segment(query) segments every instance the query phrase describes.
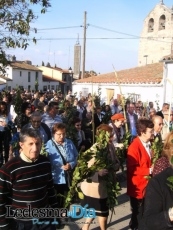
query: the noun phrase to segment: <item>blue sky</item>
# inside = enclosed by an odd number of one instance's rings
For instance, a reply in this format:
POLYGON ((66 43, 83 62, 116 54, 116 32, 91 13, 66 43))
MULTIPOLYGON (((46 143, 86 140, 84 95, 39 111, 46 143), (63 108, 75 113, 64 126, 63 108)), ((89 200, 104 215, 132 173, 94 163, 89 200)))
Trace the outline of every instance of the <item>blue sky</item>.
MULTIPOLYGON (((43 40, 38 40, 36 45, 30 42, 30 46, 25 51, 20 49, 9 50, 10 54, 15 54, 18 60, 31 60, 34 65, 41 65, 43 60, 45 64, 49 61, 52 66, 56 64, 58 67, 66 69, 73 66, 74 46, 76 42, 79 34, 79 41, 81 46, 83 46, 83 31, 84 11, 87 11, 87 24, 89 24, 87 29, 86 52, 86 61, 85 70, 93 70, 99 73, 105 73, 114 71, 113 66, 118 70, 132 68, 137 66, 139 39, 125 34, 140 36, 143 26, 143 22, 148 13, 161 1, 159 0, 86 0, 51 0, 51 6, 46 14, 40 16, 38 7, 34 8, 35 12, 39 14, 39 18, 32 26, 38 29, 38 33, 34 36, 37 38, 43 40), (59 29, 49 30, 39 30, 40 29, 46 29, 49 28, 59 28, 59 29), (60 29, 62 26, 67 28, 60 29)), ((173 3, 171 0, 164 0, 164 4, 171 7, 173 3)))

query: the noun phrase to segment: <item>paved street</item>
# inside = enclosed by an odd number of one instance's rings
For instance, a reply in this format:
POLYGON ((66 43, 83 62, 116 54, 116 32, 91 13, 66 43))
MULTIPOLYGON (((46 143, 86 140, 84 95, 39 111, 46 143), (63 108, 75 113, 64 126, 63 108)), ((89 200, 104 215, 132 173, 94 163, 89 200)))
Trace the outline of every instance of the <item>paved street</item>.
MULTIPOLYGON (((129 199, 127 195, 125 194, 126 192, 126 181, 122 181, 121 183, 122 189, 121 191, 121 195, 119 195, 118 200, 119 204, 115 208, 115 214, 113 214, 111 223, 108 224, 108 230, 127 230, 129 229, 128 225, 130 217, 130 212, 131 214, 130 208, 129 199)), ((86 221, 85 220, 84 218, 82 219, 80 219, 74 222, 69 223, 62 229, 67 230, 77 230, 81 228, 82 226, 82 222, 86 221)), ((94 221, 94 222, 90 228, 92 230, 99 230, 97 218, 94 221)), ((110 219, 110 213, 108 223, 110 219)))

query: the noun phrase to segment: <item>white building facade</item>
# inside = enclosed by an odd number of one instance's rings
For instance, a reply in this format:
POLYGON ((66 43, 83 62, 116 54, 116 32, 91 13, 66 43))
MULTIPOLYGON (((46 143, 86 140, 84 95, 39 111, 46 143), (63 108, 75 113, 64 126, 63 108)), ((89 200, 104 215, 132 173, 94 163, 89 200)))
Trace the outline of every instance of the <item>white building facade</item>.
POLYGON ((35 86, 36 84, 38 85, 38 89, 43 89, 42 74, 42 72, 38 69, 34 70, 28 69, 29 70, 23 69, 16 69, 10 66, 9 66, 7 70, 8 77, 11 79, 6 82, 6 87, 10 90, 14 88, 14 89, 18 87, 29 90, 35 90, 35 86))
POLYGON ((32 65, 31 61, 19 61, 13 60, 10 65, 6 67, 6 71, 5 75, 1 75, 0 78, 1 85, 0 86, 0 90, 4 89, 8 89, 9 91, 13 89, 19 88, 24 89, 30 91, 34 90, 33 91, 37 90, 41 91, 45 91, 50 90, 48 91, 58 90, 62 87, 60 86, 65 84, 66 83, 56 78, 52 78, 52 76, 47 77, 43 76, 43 70, 40 69, 32 65))
POLYGON ((101 93, 101 103, 111 104, 111 100, 114 99, 119 98, 122 93, 126 98, 129 98, 132 102, 141 101, 147 105, 151 100, 154 104, 156 109, 158 104, 161 109, 163 102, 170 102, 170 98, 171 94, 170 85, 167 84, 167 88, 165 88, 165 80, 168 76, 170 79, 173 74, 173 63, 167 65, 162 62, 134 68, 117 72, 118 79, 116 78, 115 73, 111 73, 102 75, 94 76, 89 78, 73 81, 73 94, 76 93, 79 95, 81 91, 84 97, 88 97, 88 93, 99 95, 98 94, 99 89, 101 93))
POLYGON ((113 91, 113 95, 112 100, 113 98, 115 99, 119 97, 121 93, 127 98, 130 98, 133 102, 140 100, 143 102, 148 104, 149 101, 153 101, 154 103, 158 102, 160 106, 163 102, 163 83, 159 84, 160 85, 152 84, 137 84, 125 85, 121 84, 120 88, 118 84, 100 83, 99 84, 95 83, 88 83, 82 84, 78 83, 74 83, 73 86, 73 93, 77 93, 77 95, 81 92, 82 92, 82 96, 86 97, 89 93, 98 95, 98 91, 100 90, 101 94, 101 103, 103 103, 110 104, 111 102, 109 98, 108 97, 108 93, 111 89, 113 91))

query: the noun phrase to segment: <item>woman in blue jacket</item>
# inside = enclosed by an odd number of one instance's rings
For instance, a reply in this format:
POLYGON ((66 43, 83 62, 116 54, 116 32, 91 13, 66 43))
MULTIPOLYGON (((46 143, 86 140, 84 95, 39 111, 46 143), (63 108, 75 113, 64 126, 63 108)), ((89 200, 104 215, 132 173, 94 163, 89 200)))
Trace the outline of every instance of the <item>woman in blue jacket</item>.
MULTIPOLYGON (((55 123, 52 129, 52 139, 47 142, 46 146, 46 150, 48 153, 48 157, 51 163, 52 169, 52 174, 55 188, 57 192, 57 194, 61 194, 63 195, 68 191, 69 187, 68 180, 67 182, 66 176, 66 172, 71 170, 76 166, 78 153, 76 148, 71 140, 66 138, 66 128, 65 124, 61 123, 55 123)), ((59 201, 59 207, 63 207, 64 201, 63 197, 58 197, 59 201)))

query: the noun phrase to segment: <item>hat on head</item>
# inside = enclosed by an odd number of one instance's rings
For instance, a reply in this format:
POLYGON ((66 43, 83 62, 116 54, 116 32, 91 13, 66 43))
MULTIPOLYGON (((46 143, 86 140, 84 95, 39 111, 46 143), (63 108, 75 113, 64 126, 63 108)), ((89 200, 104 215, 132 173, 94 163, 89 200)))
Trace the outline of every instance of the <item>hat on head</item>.
POLYGON ((116 114, 114 114, 111 118, 112 121, 117 120, 125 120, 124 116, 122 115, 124 114, 118 113, 116 114))

